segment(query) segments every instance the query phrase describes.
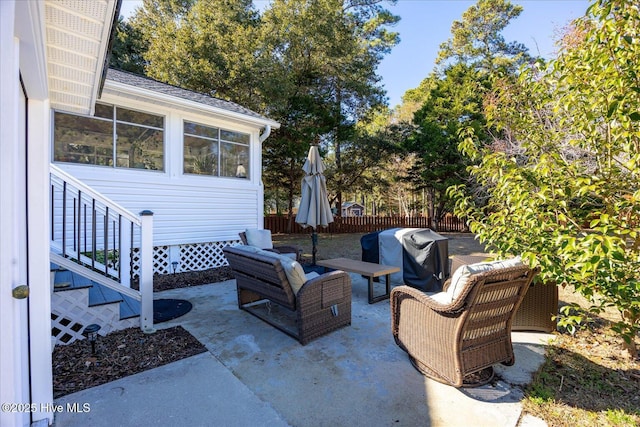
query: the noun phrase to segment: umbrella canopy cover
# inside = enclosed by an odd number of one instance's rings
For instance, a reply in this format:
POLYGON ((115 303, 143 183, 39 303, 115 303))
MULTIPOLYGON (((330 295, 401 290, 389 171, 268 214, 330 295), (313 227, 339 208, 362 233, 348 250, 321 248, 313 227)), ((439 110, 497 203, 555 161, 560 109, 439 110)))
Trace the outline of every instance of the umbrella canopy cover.
POLYGON ((301 201, 295 221, 305 228, 311 226, 314 230, 319 226, 326 227, 329 223, 333 222, 333 216, 329 204, 326 187, 326 180, 323 174, 325 168, 316 145, 311 145, 308 155, 303 168, 307 175, 303 178, 302 182, 301 201))

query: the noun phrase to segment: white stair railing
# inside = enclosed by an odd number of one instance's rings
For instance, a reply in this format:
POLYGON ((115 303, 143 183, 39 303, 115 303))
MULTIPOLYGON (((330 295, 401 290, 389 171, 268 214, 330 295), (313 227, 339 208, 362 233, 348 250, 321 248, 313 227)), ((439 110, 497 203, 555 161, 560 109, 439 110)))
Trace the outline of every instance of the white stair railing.
POLYGON ((148 332, 153 332, 153 214, 147 210, 137 216, 51 163, 50 168, 50 187, 51 259, 62 266, 85 276, 103 285, 141 301, 141 330, 148 332), (139 284, 139 291, 131 289, 131 282, 137 278, 139 284))

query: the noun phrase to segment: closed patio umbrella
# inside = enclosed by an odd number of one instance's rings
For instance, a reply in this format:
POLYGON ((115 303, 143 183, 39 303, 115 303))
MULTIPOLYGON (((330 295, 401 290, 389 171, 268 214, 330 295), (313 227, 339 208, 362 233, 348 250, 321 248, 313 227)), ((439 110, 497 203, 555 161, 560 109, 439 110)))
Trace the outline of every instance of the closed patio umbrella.
POLYGON ((316 265, 317 226, 327 227, 329 223, 333 222, 333 216, 329 204, 326 187, 326 180, 323 174, 325 168, 319 153, 317 145, 311 145, 307 159, 303 166, 306 176, 302 179, 301 200, 296 218, 296 222, 300 224, 303 228, 309 227, 313 227, 312 240, 312 264, 316 265))

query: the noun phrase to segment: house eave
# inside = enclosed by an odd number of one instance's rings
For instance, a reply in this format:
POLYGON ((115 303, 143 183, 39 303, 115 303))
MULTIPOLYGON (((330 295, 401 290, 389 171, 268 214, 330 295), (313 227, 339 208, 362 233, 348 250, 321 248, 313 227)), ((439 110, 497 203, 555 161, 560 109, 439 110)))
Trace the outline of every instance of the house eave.
POLYGON ((138 100, 151 102, 157 105, 162 105, 173 108, 178 108, 189 111, 193 111, 200 114, 213 114, 230 121, 261 128, 269 126, 274 129, 278 129, 280 126, 279 122, 264 118, 252 116, 204 104, 186 99, 176 96, 156 92, 151 90, 113 81, 107 78, 104 85, 103 94, 138 100))
POLYGON ((44 29, 46 44, 48 90, 51 107, 59 111, 72 112, 83 114, 93 114, 95 103, 98 98, 103 80, 105 65, 107 59, 114 26, 117 18, 116 14, 119 9, 120 0, 95 0, 84 2, 76 2, 68 0, 45 0, 44 5, 44 29))

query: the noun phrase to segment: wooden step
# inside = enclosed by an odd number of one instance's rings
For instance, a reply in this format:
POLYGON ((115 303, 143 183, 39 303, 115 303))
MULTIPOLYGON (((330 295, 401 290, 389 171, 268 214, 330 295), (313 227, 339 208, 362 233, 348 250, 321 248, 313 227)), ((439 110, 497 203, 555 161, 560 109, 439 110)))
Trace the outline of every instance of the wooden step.
POLYGON ((120 320, 129 319, 136 317, 140 315, 140 302, 134 299, 84 277, 79 274, 63 269, 52 263, 50 268, 55 272, 54 287, 54 292, 60 292, 70 290, 87 288, 89 292, 89 307, 93 307, 113 303, 118 303, 120 311, 120 320))

